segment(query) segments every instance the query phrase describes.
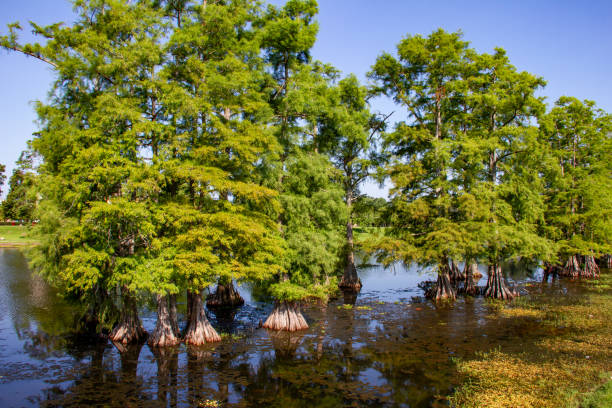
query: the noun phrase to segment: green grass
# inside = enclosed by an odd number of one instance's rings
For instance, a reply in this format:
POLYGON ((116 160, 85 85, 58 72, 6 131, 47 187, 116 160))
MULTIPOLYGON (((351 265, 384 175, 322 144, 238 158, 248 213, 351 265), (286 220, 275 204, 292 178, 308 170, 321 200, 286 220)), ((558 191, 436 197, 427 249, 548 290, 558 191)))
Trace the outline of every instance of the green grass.
POLYGON ((595 391, 589 394, 585 395, 583 400, 581 404, 580 403, 581 408, 607 408, 612 407, 612 381, 609 381, 601 387, 595 391))
POLYGON ((384 235, 385 228, 381 227, 357 227, 353 229, 355 240, 358 243, 374 239, 379 238, 384 235))
POLYGON ((2 225, 0 228, 0 246, 18 246, 22 245, 35 244, 36 240, 32 237, 33 227, 29 226, 10 226, 2 225))

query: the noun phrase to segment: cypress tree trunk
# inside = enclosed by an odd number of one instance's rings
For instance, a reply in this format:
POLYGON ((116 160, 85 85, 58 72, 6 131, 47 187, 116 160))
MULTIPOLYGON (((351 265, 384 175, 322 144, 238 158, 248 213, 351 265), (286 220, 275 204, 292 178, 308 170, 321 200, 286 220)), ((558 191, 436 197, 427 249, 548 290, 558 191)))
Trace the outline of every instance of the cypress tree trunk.
POLYGON ((178 323, 172 319, 176 319, 176 310, 172 314, 169 298, 169 296, 159 295, 158 293, 157 298, 158 305, 157 312, 157 319, 155 328, 148 341, 150 347, 165 347, 178 345, 180 341, 179 339, 178 323))
POLYGON ((594 257, 589 255, 590 256, 585 256, 585 265, 580 275, 580 277, 587 278, 599 278, 599 268, 595 261, 594 257))
POLYGON ((464 293, 470 296, 474 296, 478 294, 478 290, 475 285, 474 279, 474 275, 478 272, 478 267, 476 263, 471 262, 466 262, 465 271, 466 280, 465 282, 464 293))
POLYGON ((439 263, 438 268, 438 275, 437 280, 435 286, 431 292, 425 295, 436 301, 440 301, 445 299, 454 300, 456 299, 456 295, 455 290, 451 284, 450 277, 450 273, 448 261, 446 258, 439 263))
POLYGON ((143 327, 139 318, 135 299, 130 295, 128 290, 124 287, 122 290, 122 306, 121 315, 118 323, 109 336, 110 340, 116 343, 126 344, 139 343, 146 339, 147 334, 143 327))
POLYGON ((188 317, 188 322, 185 333, 185 343, 188 344, 198 346, 203 345, 207 343, 221 341, 220 337, 208 320, 205 313, 203 301, 203 290, 198 293, 191 293, 191 300, 190 313, 188 317))
POLYGON ((451 260, 450 271, 450 278, 451 282, 455 283, 460 281, 464 281, 466 278, 465 274, 462 274, 454 260, 451 260))
POLYGON ((217 287, 215 292, 207 297, 207 302, 206 304, 208 308, 232 308, 240 306, 244 304, 244 300, 235 288, 231 279, 226 280, 219 280, 217 287))
POLYGON ((502 271, 500 265, 494 264, 488 267, 488 275, 487 285, 485 291, 485 297, 505 300, 509 300, 514 299, 515 295, 506 285, 504 280, 502 271))
POLYGON ((568 258, 568 260, 562 270, 562 271, 561 275, 564 276, 574 278, 578 277, 581 274, 581 270, 579 264, 577 255, 573 255, 568 258))
POLYGON ((170 317, 170 321, 173 326, 173 330, 175 334, 176 332, 177 337, 180 337, 180 333, 177 314, 177 301, 176 294, 170 294, 172 295, 168 295, 169 309, 170 317))
POLYGON ((352 196, 350 192, 347 195, 347 205, 349 209, 349 216, 346 227, 347 247, 346 263, 343 276, 338 286, 341 290, 359 292, 362 286, 362 284, 357 274, 354 256, 354 245, 353 226, 350 212, 352 205, 352 196))
POLYGON ((300 310, 299 304, 297 302, 283 301, 276 301, 274 309, 263 325, 264 328, 280 331, 287 331, 291 332, 308 329, 308 325, 300 310))

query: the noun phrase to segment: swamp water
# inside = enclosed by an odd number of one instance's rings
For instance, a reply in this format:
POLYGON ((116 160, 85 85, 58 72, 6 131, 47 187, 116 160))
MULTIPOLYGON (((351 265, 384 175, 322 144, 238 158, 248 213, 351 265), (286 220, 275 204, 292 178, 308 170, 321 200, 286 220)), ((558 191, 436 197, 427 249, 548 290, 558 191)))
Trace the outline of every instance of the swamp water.
MULTIPOLYGON (((306 331, 292 334, 270 332, 257 326, 272 310, 272 304, 256 302, 245 289, 240 289, 246 304, 230 319, 209 313, 211 320, 219 332, 232 333, 221 342, 199 348, 188 348, 182 345, 174 349, 153 350, 146 346, 131 346, 122 354, 111 344, 90 344, 80 341, 69 334, 74 320, 74 309, 64 303, 40 278, 29 271, 26 260, 18 249, 0 249, 0 407, 40 406, 107 406, 130 407, 186 406, 255 407, 343 407, 347 406, 400 407, 449 406, 445 398, 458 384, 454 357, 470 358, 476 351, 485 351, 521 340, 531 331, 527 323, 508 326, 495 317, 495 306, 480 298, 466 300, 461 298, 451 307, 436 308, 432 303, 413 298, 423 294, 416 284, 434 275, 400 267, 387 269, 377 266, 359 268, 363 286, 354 306, 343 306, 343 299, 330 302, 327 308, 307 307, 304 311, 311 327, 306 331)), ((540 290, 540 284, 532 284, 542 275, 519 268, 510 272, 515 281, 526 284, 527 289, 540 290)), ((141 316, 145 327, 150 333, 155 326, 155 312, 144 310, 141 316)), ((545 285, 557 295, 567 289, 558 283, 545 285)), ((486 283, 486 275, 478 283, 486 283)))

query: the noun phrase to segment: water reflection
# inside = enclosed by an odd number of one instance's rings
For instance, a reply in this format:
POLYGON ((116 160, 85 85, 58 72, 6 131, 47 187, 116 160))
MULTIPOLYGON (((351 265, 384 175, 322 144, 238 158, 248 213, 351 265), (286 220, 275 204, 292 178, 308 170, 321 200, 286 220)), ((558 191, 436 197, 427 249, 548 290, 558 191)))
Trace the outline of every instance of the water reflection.
MULTIPOLYGON (((155 349, 140 345, 127 347, 86 343, 69 333, 78 311, 66 304, 41 279, 29 273, 26 261, 17 250, 0 249, 0 406, 132 406, 173 407, 196 406, 206 400, 217 401, 228 407, 272 407, 405 406, 414 407, 447 406, 444 396, 452 392, 458 381, 453 357, 471 356, 477 351, 516 343, 518 339, 539 335, 534 322, 522 321, 509 325, 495 317, 496 310, 482 299, 461 299, 452 306, 436 307, 431 302, 413 303, 411 298, 422 295, 417 285, 420 281, 433 278, 432 272, 415 268, 369 266, 360 269, 363 288, 359 295, 340 298, 323 307, 313 305, 305 309, 311 328, 298 333, 276 333, 257 328, 257 323, 267 315, 272 305, 257 302, 242 288, 245 306, 229 314, 211 314, 211 320, 222 333, 232 333, 217 345, 155 349)), ((552 284, 532 284, 529 290, 567 296, 577 288, 558 281, 552 284)), ((507 266, 513 281, 535 281, 540 271, 520 266, 507 266)), ((143 313, 143 324, 150 332, 155 324, 155 315, 146 309, 143 313)))

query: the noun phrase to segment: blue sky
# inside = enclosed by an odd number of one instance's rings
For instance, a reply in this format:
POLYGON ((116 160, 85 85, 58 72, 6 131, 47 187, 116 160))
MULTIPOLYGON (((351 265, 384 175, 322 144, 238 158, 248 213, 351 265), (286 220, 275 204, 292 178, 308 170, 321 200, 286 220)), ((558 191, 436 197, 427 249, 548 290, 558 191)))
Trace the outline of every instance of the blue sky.
MULTIPOLYGON (((511 1, 493 0, 486 1, 456 0, 423 1, 377 0, 319 0, 320 11, 318 19, 320 27, 318 39, 313 50, 313 57, 334 65, 345 73, 356 73, 364 82, 366 73, 381 51, 393 52, 397 43, 406 35, 421 34, 426 35, 440 27, 448 31, 462 30, 467 41, 480 52, 490 52, 497 46, 505 48, 511 61, 517 67, 543 77, 549 83, 541 93, 551 105, 562 94, 593 100, 604 110, 612 113, 612 40, 612 1, 515 0, 511 1)), ((45 100, 53 78, 52 70, 42 62, 0 50, 0 163, 6 164, 9 176, 15 161, 37 127, 31 101, 45 100)), ((0 0, 0 33, 5 34, 7 22, 20 21, 25 27, 29 20, 44 24, 60 21, 69 22, 73 20, 71 4, 64 0, 0 0)), ((399 121, 405 117, 402 109, 384 101, 377 101, 373 109, 385 112, 396 111, 391 120, 399 121)), ((384 194, 373 186, 368 186, 365 191, 377 195, 384 194)), ((273 0, 273 4, 283 4, 284 0, 273 0)), ((26 29, 24 37, 30 37, 26 29)))

